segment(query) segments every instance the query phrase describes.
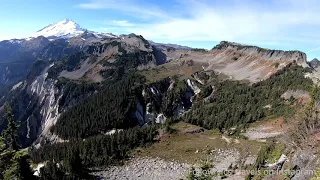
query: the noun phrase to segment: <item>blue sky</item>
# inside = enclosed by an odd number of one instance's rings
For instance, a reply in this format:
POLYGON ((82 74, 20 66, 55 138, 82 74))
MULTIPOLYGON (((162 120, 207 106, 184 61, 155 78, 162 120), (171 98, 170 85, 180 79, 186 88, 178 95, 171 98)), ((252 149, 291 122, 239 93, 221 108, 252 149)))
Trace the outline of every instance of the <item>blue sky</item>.
POLYGON ((254 45, 272 49, 293 50, 300 50, 307 53, 309 61, 315 57, 320 58, 320 1, 316 0, 214 0, 119 0, 56 0, 52 1, 46 0, 0 0, 0 40, 27 37, 50 23, 60 21, 65 18, 70 18, 85 28, 100 32, 111 32, 115 34, 124 34, 133 33, 140 34, 146 38, 157 42, 172 43, 210 49, 220 41, 225 40, 254 45))

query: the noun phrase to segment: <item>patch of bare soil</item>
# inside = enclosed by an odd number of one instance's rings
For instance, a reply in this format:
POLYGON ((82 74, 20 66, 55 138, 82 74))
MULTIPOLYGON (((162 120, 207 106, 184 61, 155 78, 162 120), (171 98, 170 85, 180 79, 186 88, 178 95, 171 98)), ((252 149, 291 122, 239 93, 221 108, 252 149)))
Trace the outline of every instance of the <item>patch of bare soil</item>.
POLYGON ((289 127, 287 123, 286 124, 283 117, 280 117, 272 120, 254 123, 247 131, 244 135, 248 137, 249 140, 260 140, 278 136, 283 134, 287 131, 289 127))

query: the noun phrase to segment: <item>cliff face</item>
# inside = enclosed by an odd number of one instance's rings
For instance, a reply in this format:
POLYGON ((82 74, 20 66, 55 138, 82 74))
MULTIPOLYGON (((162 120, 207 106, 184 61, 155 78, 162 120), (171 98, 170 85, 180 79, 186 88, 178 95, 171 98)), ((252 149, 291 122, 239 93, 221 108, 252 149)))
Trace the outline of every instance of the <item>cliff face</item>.
MULTIPOLYGON (((41 139, 51 137, 49 129, 57 120, 61 111, 59 113, 59 107, 62 111, 65 108, 59 106, 59 100, 63 93, 63 89, 60 90, 56 85, 56 80, 47 78, 47 72, 53 65, 43 63, 40 65, 34 65, 32 69, 34 74, 28 73, 28 78, 20 82, 13 87, 7 96, 6 100, 10 102, 13 106, 14 110, 15 118, 21 122, 19 129, 19 138, 22 146, 27 146, 34 142, 39 136, 41 139)), ((6 127, 4 123, 0 123, 0 130, 6 127)), ((0 111, 1 114, 5 112, 0 111)))

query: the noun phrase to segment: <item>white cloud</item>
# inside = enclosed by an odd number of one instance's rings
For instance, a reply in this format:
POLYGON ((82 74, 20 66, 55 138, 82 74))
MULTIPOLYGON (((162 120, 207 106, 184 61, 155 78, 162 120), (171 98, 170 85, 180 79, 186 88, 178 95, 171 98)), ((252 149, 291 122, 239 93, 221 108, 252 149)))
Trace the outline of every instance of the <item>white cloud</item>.
POLYGON ((292 46, 294 42, 297 44, 310 43, 314 47, 319 46, 318 41, 320 38, 320 2, 315 0, 307 0, 303 1, 293 0, 272 0, 267 2, 263 1, 243 0, 232 0, 216 2, 205 0, 191 0, 177 1, 179 4, 176 9, 181 15, 174 14, 165 11, 153 5, 145 4, 140 4, 136 1, 128 1, 122 0, 118 1, 104 0, 94 0, 78 6, 85 8, 99 8, 114 9, 125 13, 134 14, 138 14, 141 18, 148 17, 151 19, 140 25, 135 22, 123 21, 113 21, 110 26, 121 28, 121 32, 131 32, 142 35, 149 39, 161 41, 217 41, 226 40, 240 42, 258 42, 261 44, 271 44, 292 46))
POLYGON ((136 25, 132 23, 131 23, 126 20, 113 20, 111 24, 115 25, 113 26, 127 27, 132 27, 136 25))
POLYGON ((135 16, 139 18, 148 19, 157 17, 162 18, 167 16, 167 14, 159 8, 156 6, 151 5, 144 3, 145 5, 137 4, 139 3, 135 0, 91 0, 87 3, 82 3, 77 5, 77 7, 87 9, 110 9, 119 11, 130 14, 130 15, 135 16))

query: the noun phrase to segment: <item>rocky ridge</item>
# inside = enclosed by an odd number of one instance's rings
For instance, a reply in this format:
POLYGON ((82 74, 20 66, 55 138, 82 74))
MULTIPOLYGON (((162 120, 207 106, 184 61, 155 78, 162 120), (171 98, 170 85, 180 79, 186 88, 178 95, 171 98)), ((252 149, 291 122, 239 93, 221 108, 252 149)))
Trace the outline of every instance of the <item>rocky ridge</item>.
POLYGON ((173 50, 169 48, 163 51, 167 55, 167 59, 173 63, 189 62, 190 61, 201 64, 204 70, 212 70, 226 75, 235 80, 247 80, 251 82, 257 82, 267 78, 278 71, 278 70, 295 61, 300 65, 304 67, 308 67, 305 53, 298 51, 292 51, 272 50, 263 48, 224 41, 223 41, 210 50, 199 49, 183 50, 173 50))

